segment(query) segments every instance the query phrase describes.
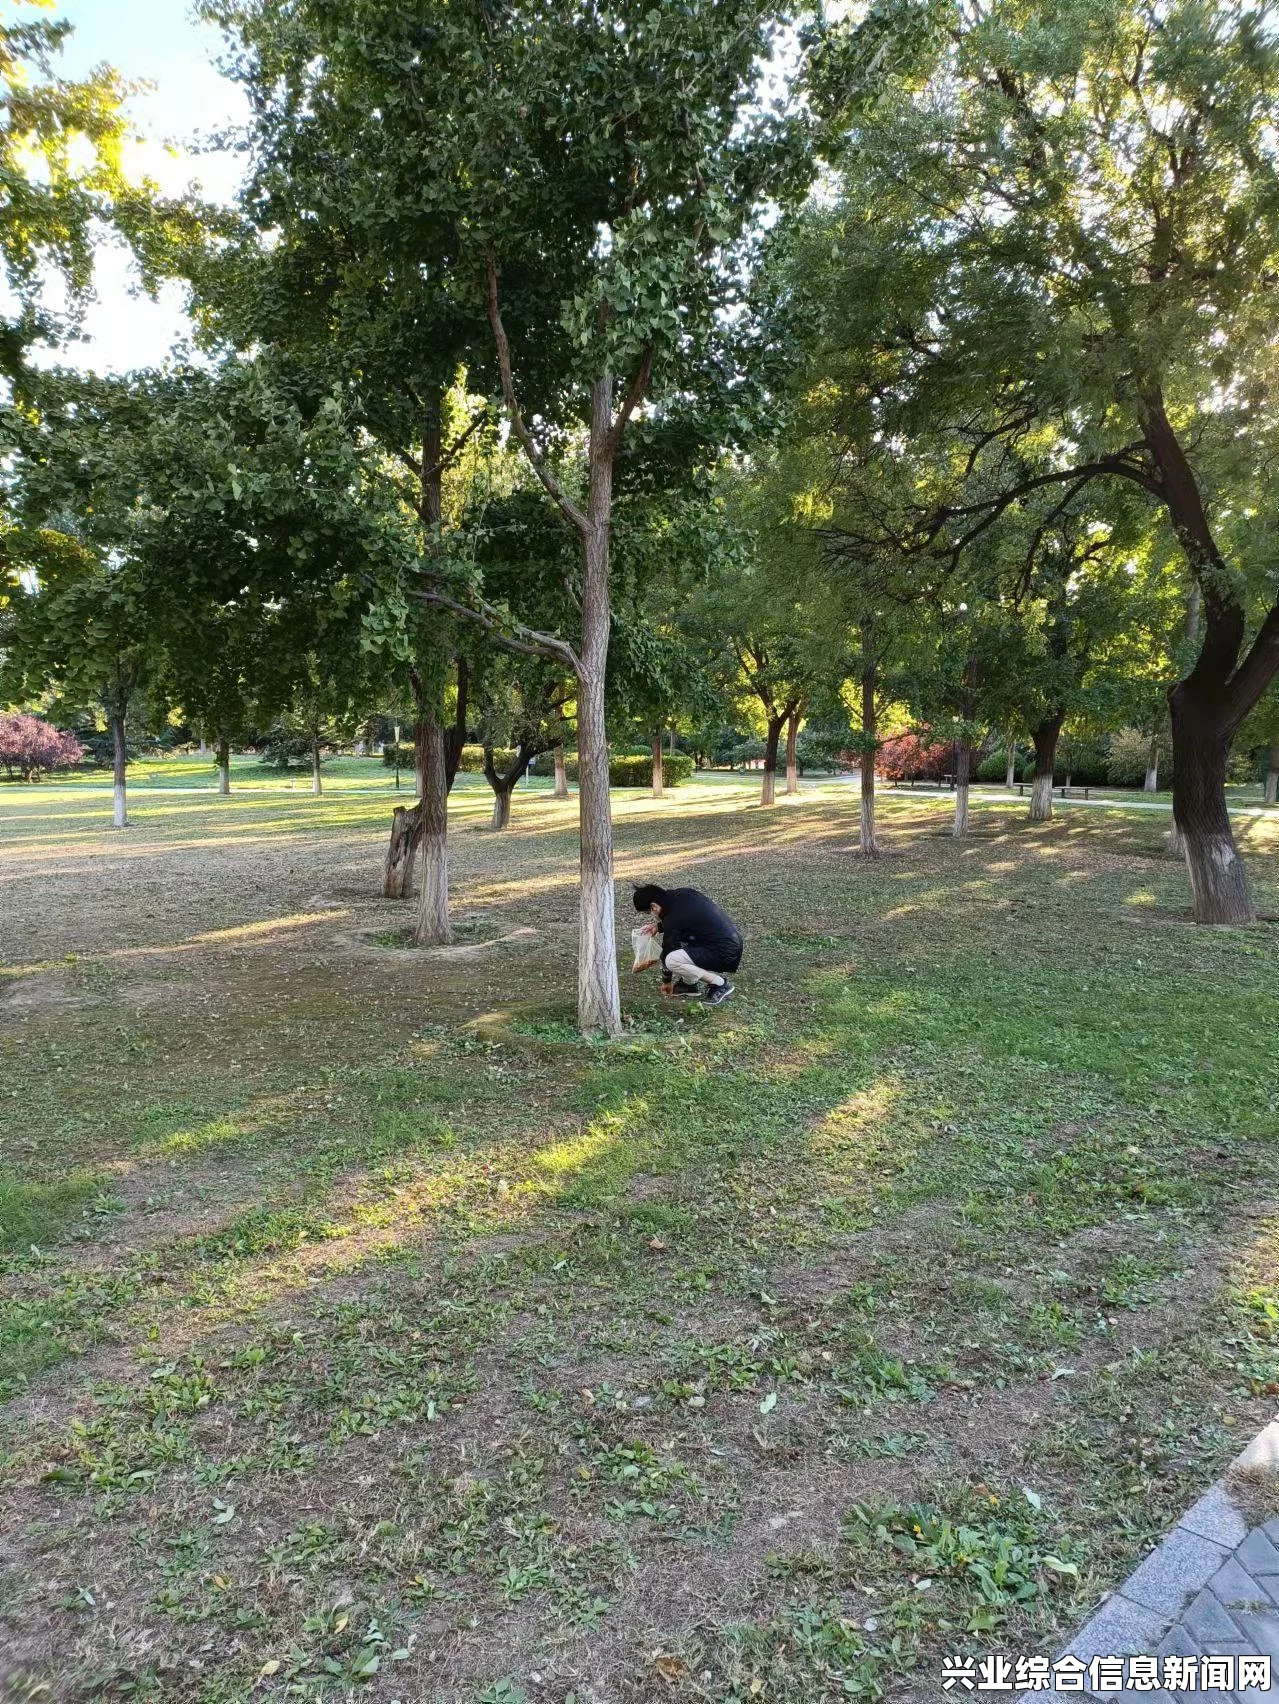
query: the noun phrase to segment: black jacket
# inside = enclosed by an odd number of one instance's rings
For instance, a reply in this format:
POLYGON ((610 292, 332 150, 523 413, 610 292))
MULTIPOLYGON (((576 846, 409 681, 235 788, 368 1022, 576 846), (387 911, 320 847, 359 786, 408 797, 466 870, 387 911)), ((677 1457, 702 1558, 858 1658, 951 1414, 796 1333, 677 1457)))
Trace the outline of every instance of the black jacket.
POLYGON ((667 955, 682 947, 702 969, 733 970, 739 964, 743 947, 741 933, 730 917, 703 893, 693 888, 665 889, 661 902, 662 956, 664 968, 667 955))

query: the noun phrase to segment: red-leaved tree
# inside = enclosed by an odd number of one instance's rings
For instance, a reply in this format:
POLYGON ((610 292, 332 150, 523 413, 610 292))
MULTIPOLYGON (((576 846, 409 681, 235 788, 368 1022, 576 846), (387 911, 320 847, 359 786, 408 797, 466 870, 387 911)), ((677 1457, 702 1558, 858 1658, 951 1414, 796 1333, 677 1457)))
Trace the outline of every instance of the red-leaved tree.
POLYGON ((56 728, 39 717, 23 713, 0 714, 0 762, 9 778, 16 776, 27 782, 38 780, 43 772, 76 764, 84 757, 84 749, 72 734, 56 728))
POLYGON ((939 780, 952 772, 954 765, 954 743, 950 740, 934 741, 928 729, 891 738, 881 744, 875 762, 876 772, 888 781, 908 781, 922 779, 939 780))

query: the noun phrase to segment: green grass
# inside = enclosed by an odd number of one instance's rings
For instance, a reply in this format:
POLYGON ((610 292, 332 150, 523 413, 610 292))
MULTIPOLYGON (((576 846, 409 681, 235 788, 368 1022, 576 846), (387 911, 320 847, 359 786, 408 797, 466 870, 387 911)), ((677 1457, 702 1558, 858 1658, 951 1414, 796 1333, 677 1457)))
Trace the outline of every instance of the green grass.
MULTIPOLYGON (((391 776, 341 759, 319 800, 274 778, 219 800, 202 765, 144 773, 128 835, 104 830, 92 781, 0 790, 3 946, 0 1100, 13 1131, 0 1159, 0 1452, 10 1573, 0 1583, 0 1632, 14 1697, 489 1699, 776 1700, 935 1695, 942 1651, 1054 1649, 1232 1455, 1279 1391, 1279 1219, 1271 1045, 1279 1024, 1278 933, 1187 927, 1185 874, 1163 856, 1157 812, 1077 810, 1033 828, 1013 801, 983 797, 968 844, 948 840, 946 797, 885 798, 886 859, 861 863, 848 784, 819 781, 769 814, 753 807, 753 778, 700 779, 664 803, 616 796, 620 876, 686 876, 724 898, 749 934, 738 1000, 719 1013, 661 1003, 650 978, 624 979, 627 1031, 618 1043, 582 1042, 573 1025, 574 806, 529 790, 505 835, 491 833, 484 787, 460 785, 451 809, 459 952, 404 951, 406 910, 376 898, 391 776)), ((1243 834, 1262 905, 1279 910, 1279 821, 1251 818, 1243 834)))

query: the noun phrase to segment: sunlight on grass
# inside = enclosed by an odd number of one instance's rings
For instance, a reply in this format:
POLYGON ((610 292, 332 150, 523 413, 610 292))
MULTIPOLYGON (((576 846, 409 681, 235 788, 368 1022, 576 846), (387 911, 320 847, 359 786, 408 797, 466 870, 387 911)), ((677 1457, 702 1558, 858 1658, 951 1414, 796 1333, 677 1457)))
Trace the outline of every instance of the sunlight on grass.
POLYGON ((602 1156, 619 1138, 620 1130, 606 1126, 619 1124, 625 1121, 611 1117, 603 1121, 605 1128, 593 1128, 579 1136, 556 1143, 538 1152, 535 1161, 537 1169, 561 1181, 580 1172, 586 1165, 602 1156))
POLYGON ((318 912, 304 912, 253 923, 244 924, 206 932, 192 937, 186 945, 196 945, 238 940, 259 939, 287 930, 314 926, 318 923, 330 922, 349 917, 351 912, 334 908, 318 912))
MULTIPOLYGON (((1219 1471, 1243 1429, 1279 1389, 1279 1229, 1273 1136, 1274 932, 1151 929, 1141 910, 1185 903, 1185 872, 1163 858, 1155 818, 1082 810, 1038 830, 1002 801, 967 845, 944 834, 953 798, 884 798, 885 860, 856 858, 856 788, 822 782, 771 815, 756 808, 758 775, 711 781, 655 803, 642 792, 615 796, 622 948, 631 875, 694 881, 728 906, 749 936, 737 1001, 724 1012, 671 1013, 649 984, 624 976, 625 1040, 588 1045, 573 1025, 577 803, 521 791, 509 833, 491 834, 482 784, 453 798, 457 909, 505 938, 488 958, 364 952, 351 945, 412 917, 377 897, 391 793, 383 776, 323 796, 169 796, 125 836, 49 819, 7 864, 11 957, 39 951, 50 979, 0 1038, 7 1105, 23 1119, 0 1182, 12 1238, 0 1322, 0 1471, 23 1516, 14 1539, 17 1610, 57 1633, 56 1692, 109 1634, 178 1653, 235 1648, 218 1700, 249 1696, 268 1661, 332 1641, 338 1582, 352 1640, 369 1624, 396 1649, 430 1616, 499 1649, 508 1632, 561 1648, 670 1584, 672 1567, 745 1581, 765 1657, 802 1631, 819 1691, 843 1661, 845 1620, 901 1615, 911 1651, 941 1648, 915 1562, 846 1512, 867 1485, 909 1506, 964 1513, 980 1476, 990 1554, 1051 1529, 1055 1555, 1087 1554, 1086 1596, 1107 1590, 1219 1471)), ((1024 1647, 1046 1648, 1074 1598, 1007 1623, 1024 1647)), ((1252 831, 1246 848, 1264 906, 1279 893, 1252 831)), ((959 1572, 945 1576, 960 1619, 979 1602, 959 1572)))
POLYGON ((827 1113, 814 1125, 811 1138, 813 1151, 819 1155, 833 1155, 864 1148, 866 1135, 889 1118, 901 1098, 902 1088, 898 1080, 886 1076, 868 1088, 857 1092, 827 1113))

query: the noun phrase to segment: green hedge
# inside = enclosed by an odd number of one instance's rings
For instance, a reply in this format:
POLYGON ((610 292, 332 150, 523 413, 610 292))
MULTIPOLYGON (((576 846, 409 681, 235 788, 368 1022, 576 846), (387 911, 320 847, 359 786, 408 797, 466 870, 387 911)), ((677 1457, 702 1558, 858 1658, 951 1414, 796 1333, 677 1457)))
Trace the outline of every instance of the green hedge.
MULTIPOLYGON (((614 754, 610 760, 610 783, 616 787, 651 787, 652 773, 651 751, 640 753, 614 754)), ((692 755, 678 751, 664 756, 663 765, 665 785, 677 786, 689 780, 695 770, 692 755)), ((470 773, 483 773, 483 747, 469 743, 462 748, 459 771, 470 773)), ((548 751, 538 755, 529 766, 529 774, 546 777, 554 774, 554 754, 548 751)), ((514 761, 515 751, 511 748, 495 748, 494 757, 497 768, 503 772, 514 761)), ((412 745, 400 744, 400 767, 408 771, 414 770, 415 754, 412 745)), ((575 752, 566 752, 566 769, 569 780, 577 781, 577 758, 575 752)), ((395 746, 389 743, 383 750, 383 763, 390 768, 395 767, 395 746)))
POLYGON ((997 748, 985 757, 976 767, 976 777, 980 782, 1005 782, 1007 770, 1007 748, 997 748))
MULTIPOLYGON (((463 745, 458 768, 461 772, 483 774, 483 746, 476 744, 463 745)), ((499 771, 504 771, 515 759, 515 748, 494 748, 494 762, 499 771)), ((400 768, 412 770, 415 766, 415 751, 412 745, 400 744, 400 768)), ((395 746, 389 743, 383 750, 383 762, 387 767, 394 768, 396 763, 395 746)))
MULTIPOLYGON (((652 782, 652 752, 637 755, 615 755, 610 760, 610 784, 616 787, 650 787, 652 782)), ((677 786, 687 781, 693 773, 693 761, 690 755, 678 752, 664 755, 663 762, 664 783, 669 786, 677 786)))
MULTIPOLYGON (((614 753, 610 759, 610 784, 616 787, 650 787, 652 779, 652 760, 650 751, 629 753, 614 753)), ((666 785, 677 786, 689 780, 695 770, 692 755, 679 751, 663 756, 664 781, 666 785)), ((531 773, 550 777, 554 772, 553 753, 547 752, 540 755, 529 768, 531 773)), ((578 778, 577 753, 570 751, 564 755, 567 778, 575 782, 578 778)))

